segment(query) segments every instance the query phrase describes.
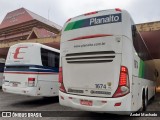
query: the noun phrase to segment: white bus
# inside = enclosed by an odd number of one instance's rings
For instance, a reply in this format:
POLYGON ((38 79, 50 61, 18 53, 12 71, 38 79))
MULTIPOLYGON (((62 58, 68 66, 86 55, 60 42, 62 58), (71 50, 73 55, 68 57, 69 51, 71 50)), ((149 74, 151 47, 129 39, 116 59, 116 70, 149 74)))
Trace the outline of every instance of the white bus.
POLYGON ((109 10, 97 11, 78 16, 68 20, 65 24, 62 31, 60 51, 60 57, 59 80, 60 85, 59 90, 59 96, 60 104, 66 106, 88 111, 106 112, 123 111, 128 111, 125 113, 116 113, 119 114, 124 114, 141 109, 145 110, 148 102, 155 94, 155 67, 152 58, 144 41, 137 30, 135 25, 128 12, 124 10, 118 9, 113 9, 109 10))
POLYGON ((58 80, 59 60, 59 50, 50 47, 37 43, 20 43, 10 47, 7 57, 4 72, 4 82, 2 86, 3 91, 6 92, 10 93, 19 94, 30 96, 40 96, 45 97, 58 96, 58 80))
POLYGON ((1 58, 0 59, 0 87, 2 87, 3 75, 5 63, 5 59, 1 58))

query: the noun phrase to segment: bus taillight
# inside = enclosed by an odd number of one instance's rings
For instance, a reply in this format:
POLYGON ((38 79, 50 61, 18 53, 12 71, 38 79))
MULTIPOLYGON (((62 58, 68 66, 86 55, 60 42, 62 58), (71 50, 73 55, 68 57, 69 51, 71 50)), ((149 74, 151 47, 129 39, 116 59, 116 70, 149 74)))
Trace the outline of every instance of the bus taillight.
POLYGON ((35 85, 35 78, 28 78, 28 86, 30 87, 34 87, 35 85))
POLYGON ((63 74, 62 67, 60 67, 59 70, 59 81, 60 87, 59 85, 59 90, 63 92, 66 92, 63 82, 63 74))
POLYGON ((113 96, 114 97, 120 97, 125 95, 129 93, 129 80, 128 71, 127 67, 123 66, 121 66, 120 72, 119 83, 118 87, 116 91, 113 96))
POLYGON ((126 86, 127 82, 128 75, 128 71, 126 67, 122 66, 121 67, 120 77, 119 84, 121 86, 126 86))

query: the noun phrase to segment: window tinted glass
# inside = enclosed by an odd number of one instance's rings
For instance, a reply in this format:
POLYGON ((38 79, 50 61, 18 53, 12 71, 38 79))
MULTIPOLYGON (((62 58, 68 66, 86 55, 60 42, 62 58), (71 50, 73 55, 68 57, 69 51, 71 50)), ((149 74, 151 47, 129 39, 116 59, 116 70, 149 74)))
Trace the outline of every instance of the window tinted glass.
POLYGON ((54 67, 59 67, 59 53, 58 53, 48 50, 41 48, 41 57, 43 66, 54 67))
POLYGON ((133 43, 134 47, 138 55, 143 61, 147 60, 151 60, 152 58, 147 48, 147 47, 144 42, 137 30, 135 26, 133 27, 132 25, 132 29, 133 43))
POLYGON ((0 63, 0 72, 4 72, 4 68, 5 64, 4 63, 0 63))

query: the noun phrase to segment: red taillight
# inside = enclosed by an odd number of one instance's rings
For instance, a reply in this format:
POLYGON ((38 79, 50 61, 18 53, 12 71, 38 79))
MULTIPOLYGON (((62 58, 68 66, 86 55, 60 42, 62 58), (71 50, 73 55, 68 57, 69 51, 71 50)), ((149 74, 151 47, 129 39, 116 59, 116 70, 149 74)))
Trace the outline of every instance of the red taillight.
POLYGON ((123 11, 119 8, 115 8, 115 10, 120 12, 123 11))
POLYGON ((93 12, 91 12, 84 14, 85 16, 95 14, 99 12, 95 11, 93 12))
POLYGON ((121 66, 120 76, 119 85, 122 86, 126 86, 127 84, 128 75, 128 71, 126 67, 125 66, 121 66))
POLYGON ((66 92, 63 82, 63 74, 62 67, 60 67, 59 70, 59 81, 60 87, 59 85, 59 90, 63 92, 66 92))
POLYGON ((62 67, 59 67, 59 83, 63 83, 63 79, 62 72, 62 67))
POLYGON ((28 78, 28 86, 30 87, 34 87, 35 85, 35 78, 28 78))
POLYGON ((35 81, 35 78, 28 78, 28 81, 35 81))
POLYGON ((118 87, 116 91, 113 96, 114 97, 120 97, 125 95, 129 93, 129 80, 128 71, 127 67, 123 66, 121 66, 120 72, 119 83, 118 87))

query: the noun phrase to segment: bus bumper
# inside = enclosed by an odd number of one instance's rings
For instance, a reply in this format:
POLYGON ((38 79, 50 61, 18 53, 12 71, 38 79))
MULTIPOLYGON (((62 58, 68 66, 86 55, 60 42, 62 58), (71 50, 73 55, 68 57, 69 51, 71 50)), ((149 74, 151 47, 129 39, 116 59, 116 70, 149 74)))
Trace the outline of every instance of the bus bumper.
POLYGON ((18 94, 30 96, 40 96, 36 94, 37 92, 36 88, 34 87, 18 88, 20 87, 12 87, 3 85, 2 88, 4 92, 9 93, 18 94))
POLYGON ((117 98, 102 98, 94 97, 80 96, 68 94, 64 93, 60 91, 59 92, 59 101, 61 105, 70 107, 82 110, 89 111, 97 112, 101 113, 105 113, 122 114, 130 114, 131 112, 131 95, 129 94, 125 96, 117 98), (82 105, 81 100, 93 101, 92 102, 92 104, 82 105))

